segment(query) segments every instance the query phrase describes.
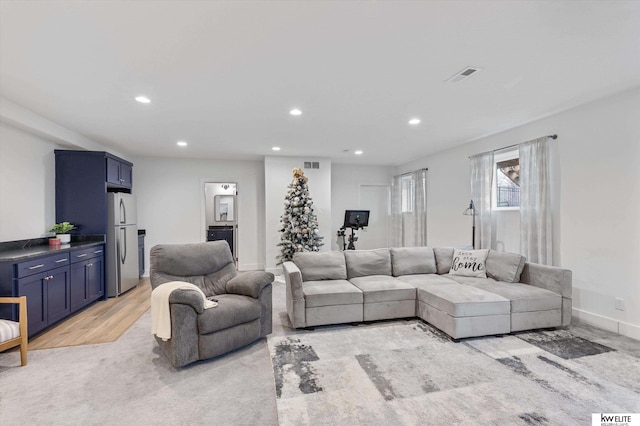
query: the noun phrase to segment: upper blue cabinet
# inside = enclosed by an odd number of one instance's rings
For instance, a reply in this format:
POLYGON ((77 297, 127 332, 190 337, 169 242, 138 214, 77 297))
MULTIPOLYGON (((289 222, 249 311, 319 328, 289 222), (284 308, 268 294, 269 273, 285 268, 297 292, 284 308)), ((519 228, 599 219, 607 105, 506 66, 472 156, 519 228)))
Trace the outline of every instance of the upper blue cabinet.
POLYGON ((132 192, 132 174, 133 164, 127 161, 106 152, 92 151, 55 150, 55 159, 56 179, 55 186, 56 222, 67 221, 76 225, 78 229, 72 232, 80 234, 107 234, 107 192, 132 192))
POLYGON ((106 157, 106 181, 108 187, 119 188, 123 188, 132 189, 132 171, 133 165, 126 161, 110 155, 106 157))

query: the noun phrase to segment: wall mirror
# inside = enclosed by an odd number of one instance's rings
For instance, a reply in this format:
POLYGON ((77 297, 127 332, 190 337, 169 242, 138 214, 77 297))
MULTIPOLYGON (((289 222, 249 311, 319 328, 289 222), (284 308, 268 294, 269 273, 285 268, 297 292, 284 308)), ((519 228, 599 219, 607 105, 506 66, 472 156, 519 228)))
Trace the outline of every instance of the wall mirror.
POLYGON ((237 190, 237 185, 233 183, 204 182, 205 198, 205 215, 207 228, 213 226, 234 225, 237 219, 237 210, 236 206, 237 198, 236 194, 237 190))
POLYGON ((214 222, 222 222, 235 221, 234 213, 235 211, 235 195, 221 195, 219 194, 214 196, 214 209, 215 213, 214 218, 214 222))

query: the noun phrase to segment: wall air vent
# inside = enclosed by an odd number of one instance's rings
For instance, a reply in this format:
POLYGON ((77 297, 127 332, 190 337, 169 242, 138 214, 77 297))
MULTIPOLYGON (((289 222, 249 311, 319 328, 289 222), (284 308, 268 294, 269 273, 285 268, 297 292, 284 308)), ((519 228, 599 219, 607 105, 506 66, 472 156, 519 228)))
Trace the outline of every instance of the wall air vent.
POLYGON ((305 161, 304 164, 304 168, 307 169, 319 169, 320 167, 320 166, 319 162, 309 162, 305 161))
POLYGON ((473 75, 477 74, 477 73, 483 69, 476 67, 467 67, 461 71, 457 73, 445 82, 452 83, 456 83, 468 78, 473 75))

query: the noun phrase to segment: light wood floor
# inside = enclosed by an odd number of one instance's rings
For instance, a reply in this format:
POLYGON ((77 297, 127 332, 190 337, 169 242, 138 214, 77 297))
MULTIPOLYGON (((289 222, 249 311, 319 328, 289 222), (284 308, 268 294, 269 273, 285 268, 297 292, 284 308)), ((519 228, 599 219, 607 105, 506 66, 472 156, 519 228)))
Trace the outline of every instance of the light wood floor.
POLYGON ((92 344, 112 342, 116 340, 136 322, 150 307, 151 287, 149 278, 142 278, 137 287, 116 298, 110 298, 105 301, 99 301, 84 310, 65 320, 53 328, 34 338, 28 344, 28 350, 46 349, 60 347, 92 344))

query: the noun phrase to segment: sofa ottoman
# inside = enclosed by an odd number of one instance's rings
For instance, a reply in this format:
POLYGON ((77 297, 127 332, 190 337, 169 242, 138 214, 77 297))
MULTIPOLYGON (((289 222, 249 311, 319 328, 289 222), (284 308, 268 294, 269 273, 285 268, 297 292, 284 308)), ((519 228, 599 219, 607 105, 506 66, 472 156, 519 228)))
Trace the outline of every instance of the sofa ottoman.
POLYGON ((437 282, 427 282, 413 283, 417 288, 417 316, 423 319, 456 339, 478 336, 510 333, 510 301, 502 296, 473 287, 456 283, 451 280, 449 284, 437 282))

